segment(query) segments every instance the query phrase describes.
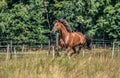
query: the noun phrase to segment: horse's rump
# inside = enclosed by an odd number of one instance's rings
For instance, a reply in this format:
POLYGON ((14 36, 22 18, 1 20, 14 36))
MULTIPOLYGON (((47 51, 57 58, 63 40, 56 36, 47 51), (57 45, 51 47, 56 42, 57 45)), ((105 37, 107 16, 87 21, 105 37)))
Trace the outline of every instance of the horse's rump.
POLYGON ((91 44, 92 38, 88 35, 85 34, 84 36, 85 36, 87 48, 88 49, 90 50, 91 48, 91 44))

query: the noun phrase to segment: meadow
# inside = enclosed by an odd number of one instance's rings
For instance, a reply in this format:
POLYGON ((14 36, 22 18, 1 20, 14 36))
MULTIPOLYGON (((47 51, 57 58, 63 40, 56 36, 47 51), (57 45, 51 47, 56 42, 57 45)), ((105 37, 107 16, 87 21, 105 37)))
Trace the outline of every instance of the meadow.
POLYGON ((63 57, 63 54, 62 56, 53 58, 51 53, 51 55, 49 56, 46 55, 46 51, 43 51, 31 53, 27 53, 22 56, 19 54, 18 53, 16 57, 13 56, 13 58, 8 60, 6 60, 6 53, 0 54, 0 78, 120 78, 120 58, 118 54, 115 54, 113 59, 112 57, 111 59, 111 50, 105 50, 101 49, 96 51, 101 51, 99 52, 93 53, 89 51, 88 50, 86 54, 85 52, 84 58, 82 54, 75 56, 71 57, 70 59, 67 57, 63 57))

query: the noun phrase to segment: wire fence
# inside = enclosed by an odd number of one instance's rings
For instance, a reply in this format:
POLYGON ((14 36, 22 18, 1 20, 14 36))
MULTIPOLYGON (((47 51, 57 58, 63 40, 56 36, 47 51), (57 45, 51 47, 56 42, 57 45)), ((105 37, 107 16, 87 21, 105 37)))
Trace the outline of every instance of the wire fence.
MULTIPOLYGON (((49 46, 52 44, 52 45, 56 45, 56 41, 52 41, 52 43, 49 41, 47 42, 49 43, 43 43, 43 44, 38 42, 30 43, 20 42, 22 43, 17 43, 17 41, 13 41, 11 40, 9 41, 0 41, 0 52, 4 52, 4 51, 7 47, 8 44, 11 45, 12 49, 15 48, 18 50, 21 50, 23 45, 24 45, 25 49, 27 50, 31 49, 35 50, 36 48, 36 50, 41 49, 49 49, 49 46)), ((92 39, 91 46, 91 47, 100 48, 109 48, 113 47, 113 42, 115 44, 115 48, 119 47, 120 45, 120 44, 117 43, 117 41, 113 41, 100 39, 92 39)))
MULTIPOLYGON (((9 54, 11 59, 13 54, 16 55, 17 53, 22 54, 24 54, 28 52, 37 52, 35 51, 39 52, 43 52, 41 51, 45 50, 47 51, 47 55, 48 55, 52 54, 50 53, 51 51, 54 58, 55 56, 55 52, 54 48, 55 50, 55 45, 56 41, 52 42, 53 43, 55 44, 51 44, 50 40, 47 42, 49 43, 41 44, 39 42, 31 43, 33 44, 27 43, 22 42, 18 44, 19 43, 15 43, 18 41, 14 41, 10 40, 11 41, 1 41, 0 44, 0 53, 7 53, 6 55, 6 59, 8 59, 9 54)), ((97 39, 93 39, 91 45, 92 48, 91 53, 96 54, 96 53, 100 53, 101 51, 101 49, 110 49, 108 50, 111 54, 112 58, 114 57, 116 51, 118 55, 119 53, 120 55, 120 43, 119 45, 115 39, 115 41, 105 40, 97 39)), ((82 49, 82 54, 84 57, 87 53, 87 51, 83 50, 82 49)))

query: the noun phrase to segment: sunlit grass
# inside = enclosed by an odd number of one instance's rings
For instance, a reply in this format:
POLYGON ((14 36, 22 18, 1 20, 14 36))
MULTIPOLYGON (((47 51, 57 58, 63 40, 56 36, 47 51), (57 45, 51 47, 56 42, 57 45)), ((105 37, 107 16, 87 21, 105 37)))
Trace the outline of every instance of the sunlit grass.
POLYGON ((111 56, 111 54, 107 52, 103 52, 97 53, 94 55, 94 53, 86 53, 84 57, 83 58, 82 53, 76 57, 76 56, 71 57, 71 59, 70 59, 67 57, 62 57, 53 58, 51 53, 50 57, 49 55, 48 57, 45 52, 42 52, 38 53, 39 52, 32 54, 33 53, 24 54, 21 58, 21 55, 17 55, 16 59, 13 55, 13 58, 8 60, 6 60, 6 56, 5 54, 1 54, 0 57, 0 78, 120 78, 120 58, 116 56, 112 59, 111 56))

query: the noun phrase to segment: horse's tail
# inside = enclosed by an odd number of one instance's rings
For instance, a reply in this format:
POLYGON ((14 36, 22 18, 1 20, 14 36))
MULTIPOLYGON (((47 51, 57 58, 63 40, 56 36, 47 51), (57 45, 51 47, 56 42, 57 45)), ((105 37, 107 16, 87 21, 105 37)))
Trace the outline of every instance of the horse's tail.
POLYGON ((91 50, 91 44, 92 38, 88 35, 83 35, 85 36, 87 49, 91 50))

